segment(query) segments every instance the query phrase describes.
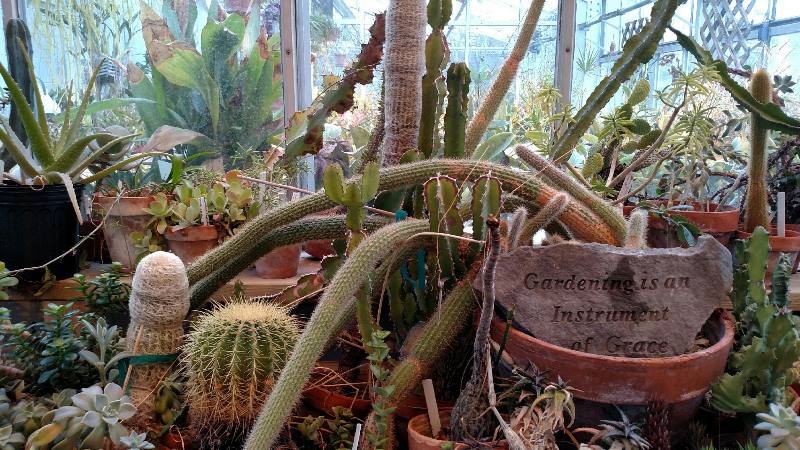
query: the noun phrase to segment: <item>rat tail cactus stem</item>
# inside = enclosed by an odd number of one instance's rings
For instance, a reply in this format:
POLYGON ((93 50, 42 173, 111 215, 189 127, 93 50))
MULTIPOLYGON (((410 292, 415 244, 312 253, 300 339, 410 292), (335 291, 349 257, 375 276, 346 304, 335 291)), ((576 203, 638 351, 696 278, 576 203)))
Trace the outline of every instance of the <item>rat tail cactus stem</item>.
POLYGON ((520 234, 518 241, 518 245, 531 245, 534 234, 540 230, 545 228, 550 224, 558 219, 558 218, 568 207, 570 200, 569 195, 562 193, 558 193, 542 208, 540 209, 534 217, 526 222, 520 234))
MULTIPOLYGON (((751 120, 750 158, 748 168, 748 183, 746 196, 745 219, 745 230, 751 232, 758 226, 770 230, 770 222, 768 213, 767 198, 768 193, 766 185, 767 169, 767 158, 766 154, 767 130, 762 124, 758 113, 752 113, 751 120)), ((768 103, 772 97, 772 82, 769 74, 762 69, 753 74, 750 83, 750 90, 755 100, 761 103, 768 103)))
POLYGON ((647 210, 641 209, 637 209, 632 212, 628 221, 625 240, 623 247, 635 249, 647 249, 647 244, 648 220, 649 214, 647 210))
POLYGON ((425 71, 424 51, 425 45, 426 10, 425 0, 391 0, 386 17, 386 38, 384 64, 384 75, 385 97, 384 101, 385 123, 385 132, 383 154, 383 166, 389 166, 398 164, 403 154, 408 150, 417 149, 422 99, 422 77, 425 71))
POLYGON ((466 133, 465 151, 468 156, 474 152, 507 93, 510 86, 527 51, 545 2, 544 0, 534 0, 529 9, 520 30, 518 37, 510 54, 504 63, 489 91, 468 127, 466 133))

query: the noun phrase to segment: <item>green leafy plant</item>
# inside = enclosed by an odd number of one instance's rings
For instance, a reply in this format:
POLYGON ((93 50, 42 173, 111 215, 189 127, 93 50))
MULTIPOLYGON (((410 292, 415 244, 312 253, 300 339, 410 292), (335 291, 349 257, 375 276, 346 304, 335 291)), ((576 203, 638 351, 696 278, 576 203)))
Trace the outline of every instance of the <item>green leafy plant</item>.
POLYGON ((6 288, 12 287, 18 285, 18 279, 14 277, 9 275, 10 271, 6 267, 4 263, 0 261, 0 300, 8 300, 9 298, 8 294, 5 291, 6 288))
POLYGON ((154 449, 155 445, 147 441, 147 433, 137 433, 134 431, 128 436, 122 436, 120 439, 120 443, 125 449, 136 450, 145 450, 154 449))
POLYGON ((387 445, 391 442, 389 423, 390 419, 396 408, 386 405, 385 399, 393 394, 395 387, 386 383, 390 373, 385 366, 388 362, 389 348, 385 341, 391 332, 375 329, 366 344, 370 371, 374 381, 371 387, 372 407, 375 419, 375 427, 366 429, 366 437, 371 447, 377 450, 386 450, 391 448, 387 445))
POLYGON ((736 258, 740 263, 734 272, 733 288, 730 295, 737 326, 736 343, 729 358, 727 372, 712 387, 712 405, 723 412, 753 414, 767 411, 769 403, 783 403, 786 388, 796 379, 792 366, 800 357, 800 342, 797 320, 791 313, 788 296, 791 261, 788 255, 782 255, 773 272, 771 293, 767 294, 764 283, 769 247, 767 231, 759 226, 746 242, 738 241, 735 248, 736 258))
POLYGON ((621 420, 601 420, 601 424, 589 443, 589 448, 597 450, 607 448, 611 450, 647 450, 650 446, 646 439, 642 436, 642 432, 638 424, 631 421, 628 417, 621 409, 617 408, 621 420))
POLYGON ((130 285, 122 281, 122 264, 115 262, 110 265, 108 270, 89 280, 85 275, 78 273, 73 278, 78 284, 72 288, 81 294, 70 300, 74 302, 83 301, 91 311, 100 315, 127 313, 127 303, 130 292, 130 285))
POLYGON ((80 320, 84 327, 84 332, 92 337, 93 343, 91 349, 87 348, 79 351, 78 353, 81 358, 91 365, 96 368, 100 379, 100 382, 103 386, 111 380, 117 379, 119 374, 116 365, 120 359, 131 355, 123 350, 125 344, 121 342, 117 326, 115 325, 108 327, 104 318, 100 317, 94 324, 85 319, 80 320))

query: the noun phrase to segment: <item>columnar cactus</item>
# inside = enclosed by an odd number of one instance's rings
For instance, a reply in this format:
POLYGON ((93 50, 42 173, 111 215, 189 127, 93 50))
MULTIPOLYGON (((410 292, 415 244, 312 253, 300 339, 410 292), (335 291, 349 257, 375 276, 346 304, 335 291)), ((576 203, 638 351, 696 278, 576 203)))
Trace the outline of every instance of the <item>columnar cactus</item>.
MULTIPOLYGON (((183 340, 183 321, 189 310, 189 286, 184 265, 175 254, 159 251, 144 257, 137 266, 133 279, 129 305, 131 319, 126 338, 127 351, 135 355, 170 355, 177 352, 183 340)), ((145 365, 134 365, 129 367, 131 396, 136 404, 142 404, 148 395, 153 391, 169 369, 171 363, 160 363, 145 365)), ((140 413, 149 414, 149 408, 140 408, 140 413)))
POLYGON ((534 0, 528 11, 512 50, 500 70, 486 97, 482 100, 481 105, 470 123, 466 133, 465 151, 467 155, 471 155, 477 147, 499 107, 508 90, 527 51, 545 2, 544 0, 534 0))
POLYGON ((407 150, 417 149, 422 97, 421 93, 422 77, 425 70, 424 54, 426 17, 425 10, 425 0, 391 0, 386 17, 386 39, 384 63, 384 75, 385 97, 384 103, 385 119, 385 131, 383 155, 383 166, 396 165, 407 150))
POLYGON ((465 150, 466 117, 469 104, 469 97, 470 71, 465 62, 451 64, 447 72, 447 106, 444 121, 444 157, 460 158, 464 156, 465 150))
POLYGON ((641 209, 636 209, 631 214, 628 220, 627 230, 624 245, 625 248, 640 249, 647 249, 647 243, 648 221, 649 214, 647 210, 641 209))
POLYGON ((189 407, 193 425, 204 432, 217 432, 239 430, 248 427, 257 414, 262 404, 284 366, 300 333, 298 321, 287 313, 285 308, 267 302, 238 299, 200 316, 194 323, 183 348, 182 364, 188 377, 186 402, 189 407))
MULTIPOLYGON (((750 159, 748 166, 748 183, 746 196, 745 217, 745 230, 751 232, 757 227, 761 226, 768 230, 770 229, 766 181, 767 173, 767 157, 766 153, 767 130, 761 123, 759 114, 751 113, 750 159)), ((761 103, 767 103, 771 101, 772 95, 772 82, 769 74, 762 69, 753 74, 750 83, 750 91, 755 100, 761 103)))
POLYGON ((427 11, 428 23, 432 30, 425 43, 425 58, 426 72, 422 79, 422 105, 420 119, 419 149, 427 158, 431 157, 434 151, 434 145, 437 135, 437 128, 441 112, 438 107, 439 99, 444 93, 439 90, 438 82, 442 77, 442 72, 449 58, 449 53, 446 38, 444 34, 444 28, 449 21, 452 13, 452 0, 433 0, 428 2, 427 11))
MULTIPOLYGON (((439 176, 429 179, 423 186, 426 204, 429 214, 430 231, 458 236, 463 235, 463 221, 458 211, 459 191, 458 185, 453 178, 445 176, 439 176)), ((449 280, 455 279, 456 274, 463 275, 465 268, 460 256, 457 241, 440 236, 437 240, 438 269, 442 277, 449 280)))

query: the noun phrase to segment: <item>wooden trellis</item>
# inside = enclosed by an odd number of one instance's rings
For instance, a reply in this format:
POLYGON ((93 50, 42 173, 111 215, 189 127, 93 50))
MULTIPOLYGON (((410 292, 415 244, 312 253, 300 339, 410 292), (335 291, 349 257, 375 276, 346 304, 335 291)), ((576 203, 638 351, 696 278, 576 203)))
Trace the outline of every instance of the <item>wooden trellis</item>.
POLYGON ((736 68, 742 68, 749 58, 752 48, 747 41, 752 25, 749 15, 755 5, 756 0, 702 0, 700 6, 702 18, 699 35, 703 45, 711 51, 714 57, 723 60, 730 66, 736 68))

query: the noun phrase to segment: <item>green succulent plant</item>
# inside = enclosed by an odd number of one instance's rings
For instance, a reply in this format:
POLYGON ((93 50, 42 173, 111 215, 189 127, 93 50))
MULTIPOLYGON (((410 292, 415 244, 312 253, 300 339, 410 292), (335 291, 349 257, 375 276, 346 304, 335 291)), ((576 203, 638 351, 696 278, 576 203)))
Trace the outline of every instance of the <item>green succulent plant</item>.
POLYGON ((0 261, 0 301, 9 299, 8 295, 5 291, 6 288, 16 286, 18 283, 18 279, 14 277, 9 275, 10 271, 6 268, 5 263, 0 261))
POLYGON ((620 420, 602 420, 599 428, 599 432, 591 439, 590 445, 596 442, 606 444, 609 450, 647 450, 651 446, 643 436, 639 425, 631 421, 623 411, 617 408, 620 416, 620 420))
POLYGON ((800 448, 800 419, 792 408, 783 406, 776 403, 772 403, 768 412, 756 414, 756 417, 761 421, 754 428, 759 431, 765 433, 759 437, 756 443, 759 450, 788 450, 800 448))
POLYGON ((14 432, 11 425, 0 427, 0 450, 19 450, 25 445, 25 438, 23 434, 19 432, 14 432))
POLYGON ((118 312, 127 312, 127 302, 130 291, 130 285, 121 281, 122 273, 122 264, 115 262, 110 265, 109 269, 98 276, 90 280, 85 275, 78 273, 72 278, 77 282, 77 286, 72 288, 81 294, 77 297, 71 300, 76 302, 81 301, 92 311, 101 315, 118 312))
POLYGON ((248 424, 256 415, 287 360, 299 334, 298 322, 284 308, 266 302, 237 299, 200 316, 194 322, 184 345, 182 362, 187 374, 185 398, 194 424, 213 435, 215 431, 234 431, 248 424))
POLYGON ((147 450, 154 449, 155 445, 147 441, 147 433, 141 433, 131 432, 130 436, 122 436, 120 439, 120 443, 125 449, 136 450, 147 450))

